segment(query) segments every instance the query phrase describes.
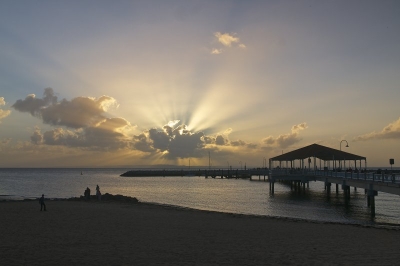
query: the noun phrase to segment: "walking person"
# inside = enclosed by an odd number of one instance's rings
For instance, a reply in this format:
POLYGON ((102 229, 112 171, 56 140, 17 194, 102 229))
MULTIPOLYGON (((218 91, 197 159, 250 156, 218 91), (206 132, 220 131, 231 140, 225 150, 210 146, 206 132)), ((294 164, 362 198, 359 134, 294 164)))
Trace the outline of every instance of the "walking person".
POLYGON ((39 202, 41 206, 40 212, 41 211, 42 211, 43 208, 45 212, 46 210, 46 206, 44 200, 44 194, 42 194, 42 196, 39 200, 39 202))

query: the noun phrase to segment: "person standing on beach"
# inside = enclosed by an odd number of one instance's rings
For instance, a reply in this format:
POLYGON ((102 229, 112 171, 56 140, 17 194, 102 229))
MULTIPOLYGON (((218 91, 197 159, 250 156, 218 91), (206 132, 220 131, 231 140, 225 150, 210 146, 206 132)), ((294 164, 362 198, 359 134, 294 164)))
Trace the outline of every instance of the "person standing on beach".
POLYGON ((42 210, 44 206, 44 211, 46 211, 46 206, 44 200, 44 194, 42 194, 42 196, 39 200, 39 202, 41 206, 40 212, 41 210, 42 212, 42 210))
POLYGON ((101 201, 101 194, 98 184, 96 187, 96 194, 98 201, 101 201))

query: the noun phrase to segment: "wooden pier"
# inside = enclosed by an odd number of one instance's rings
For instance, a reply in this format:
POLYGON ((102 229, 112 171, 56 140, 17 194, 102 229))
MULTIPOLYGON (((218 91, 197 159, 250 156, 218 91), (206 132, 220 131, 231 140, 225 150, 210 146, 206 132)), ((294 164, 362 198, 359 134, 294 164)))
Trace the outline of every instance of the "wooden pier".
POLYGON ((152 177, 181 176, 203 176, 206 178, 222 178, 231 179, 229 178, 238 179, 250 179, 254 176, 263 176, 264 181, 267 175, 269 169, 265 168, 245 169, 247 170, 239 169, 231 169, 227 168, 225 169, 196 169, 198 170, 190 169, 138 169, 127 171, 119 176, 132 177, 152 177))
POLYGON ((328 197, 331 193, 332 184, 335 184, 336 195, 338 194, 340 189, 342 189, 346 203, 350 202, 350 188, 354 187, 355 191, 357 188, 364 189, 364 191, 367 196, 367 206, 371 208, 371 216, 375 217, 375 197, 381 192, 398 195, 400 196, 400 173, 384 173, 378 174, 375 172, 353 173, 355 172, 342 172, 323 170, 314 170, 306 169, 294 171, 291 169, 275 169, 270 171, 268 179, 270 183, 270 193, 274 195, 274 182, 283 182, 290 185, 294 189, 304 189, 309 186, 309 181, 318 181, 323 182, 328 197))
POLYGON ((367 204, 371 209, 371 216, 375 217, 375 197, 381 192, 400 195, 400 172, 368 172, 366 165, 366 158, 361 156, 348 153, 316 144, 312 144, 303 148, 286 153, 269 159, 269 167, 246 169, 233 169, 229 168, 221 169, 144 169, 138 169, 129 171, 121 175, 131 177, 178 176, 203 176, 206 178, 235 179, 247 179, 251 181, 264 181, 269 182, 269 190, 273 196, 275 182, 283 182, 289 184, 293 190, 304 190, 309 187, 309 181, 317 181, 324 182, 324 186, 328 196, 330 195, 332 184, 335 184, 337 195, 342 188, 346 203, 350 202, 350 189, 351 187, 364 189, 367 199, 367 204), (359 168, 351 169, 347 171, 341 169, 342 165, 346 168, 346 163, 356 166, 359 161, 359 168), (299 160, 299 166, 295 165, 295 160, 299 160), (361 162, 364 162, 364 169, 362 169, 361 162), (316 160, 319 159, 319 167, 316 160), (280 164, 275 166, 276 161, 280 164))
POLYGON ((270 182, 270 192, 274 194, 274 183, 277 181, 289 182, 292 186, 305 188, 309 181, 320 181, 325 183, 325 188, 329 197, 332 183, 336 185, 336 193, 338 194, 340 185, 342 189, 347 203, 350 199, 350 187, 359 188, 364 189, 367 196, 367 204, 371 209, 371 216, 375 217, 375 197, 381 192, 400 195, 400 174, 386 171, 368 172, 367 169, 366 157, 361 156, 326 147, 317 144, 313 144, 269 159, 269 171, 268 178, 270 182), (294 165, 297 160, 299 165, 294 165), (276 167, 274 163, 280 163, 276 167), (346 169, 346 162, 349 167, 346 169), (317 160, 319 158, 319 167, 317 160), (357 162, 360 164, 357 168, 357 162), (364 161, 364 167, 361 166, 364 161), (353 165, 354 169, 349 166, 353 165))

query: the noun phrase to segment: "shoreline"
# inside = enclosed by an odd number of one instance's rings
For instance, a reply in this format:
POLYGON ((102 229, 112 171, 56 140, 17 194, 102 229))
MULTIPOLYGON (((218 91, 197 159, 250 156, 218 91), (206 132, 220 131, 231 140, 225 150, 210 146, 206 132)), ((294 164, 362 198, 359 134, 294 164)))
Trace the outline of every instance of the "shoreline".
MULTIPOLYGON (((360 227, 367 228, 372 228, 388 230, 400 231, 400 224, 380 223, 372 222, 372 224, 365 224, 354 222, 355 223, 347 222, 323 221, 320 220, 306 219, 291 217, 276 216, 240 213, 237 213, 202 209, 198 209, 194 208, 176 205, 153 202, 138 201, 136 197, 125 196, 123 195, 113 195, 106 192, 102 197, 102 201, 98 202, 95 196, 93 195, 90 201, 85 200, 83 196, 78 197, 62 198, 52 198, 46 199, 46 202, 69 201, 78 201, 90 203, 103 203, 101 202, 110 203, 112 202, 117 203, 128 203, 162 207, 163 208, 168 208, 185 211, 195 211, 207 213, 212 213, 225 214, 235 216, 240 216, 262 218, 278 220, 285 221, 297 222, 301 222, 315 224, 328 224, 360 227)), ((20 200, 10 199, 1 199, 5 195, 0 195, 0 204, 4 202, 34 202, 39 200, 39 197, 35 198, 24 198, 20 200)))

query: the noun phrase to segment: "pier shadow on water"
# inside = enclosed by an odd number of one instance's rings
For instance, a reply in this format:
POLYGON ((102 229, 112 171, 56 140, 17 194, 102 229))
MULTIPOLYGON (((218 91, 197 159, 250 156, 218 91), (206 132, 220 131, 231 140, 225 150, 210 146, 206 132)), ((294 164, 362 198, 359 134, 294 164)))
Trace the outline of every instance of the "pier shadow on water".
POLYGON ((371 210, 367 205, 367 199, 363 191, 351 191, 350 199, 346 200, 341 190, 337 195, 335 190, 331 190, 329 195, 322 185, 313 184, 308 188, 302 188, 295 190, 283 185, 278 185, 273 195, 270 194, 269 200, 274 209, 274 213, 279 216, 318 221, 321 222, 336 222, 350 224, 372 225, 385 224, 386 217, 393 219, 393 217, 388 217, 383 213, 379 213, 380 216, 371 219, 371 210))

